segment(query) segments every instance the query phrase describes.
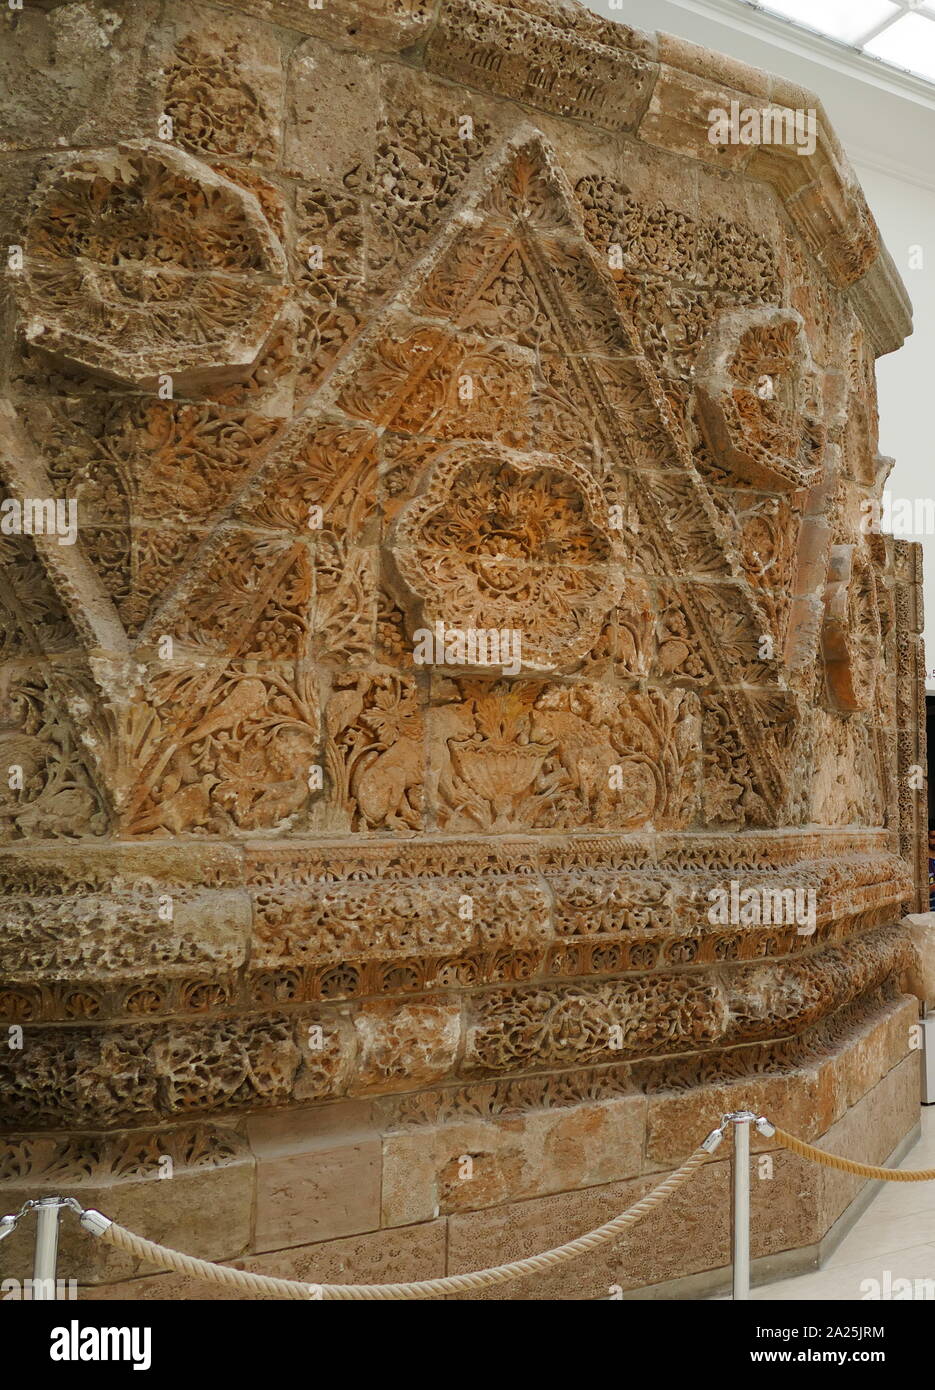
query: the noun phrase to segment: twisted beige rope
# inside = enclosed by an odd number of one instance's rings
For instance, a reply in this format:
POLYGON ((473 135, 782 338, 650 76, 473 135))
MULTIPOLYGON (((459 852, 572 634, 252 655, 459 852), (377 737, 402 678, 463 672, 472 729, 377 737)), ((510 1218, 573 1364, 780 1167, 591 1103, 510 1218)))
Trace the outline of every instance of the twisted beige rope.
POLYGON ((608 1222, 581 1237, 546 1252, 514 1262, 474 1272, 409 1283, 361 1285, 347 1284, 312 1284, 256 1274, 192 1257, 145 1239, 112 1222, 100 1235, 101 1239, 137 1259, 211 1282, 294 1300, 390 1300, 425 1299, 479 1290, 558 1266, 615 1239, 625 1229, 640 1219, 684 1183, 705 1160, 709 1153, 700 1145, 686 1162, 636 1204, 608 1222))
POLYGON ((906 1170, 892 1169, 864 1164, 839 1156, 827 1153, 797 1138, 778 1127, 774 1127, 775 1137, 782 1145, 791 1151, 825 1166, 864 1177, 874 1179, 895 1182, 911 1182, 935 1180, 935 1169, 917 1170, 906 1170))

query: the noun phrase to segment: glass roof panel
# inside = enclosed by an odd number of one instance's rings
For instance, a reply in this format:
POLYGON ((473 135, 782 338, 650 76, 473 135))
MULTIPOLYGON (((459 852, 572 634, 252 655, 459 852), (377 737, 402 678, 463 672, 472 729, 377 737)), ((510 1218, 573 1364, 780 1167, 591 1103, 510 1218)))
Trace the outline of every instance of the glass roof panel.
POLYGON ((917 13, 905 15, 865 44, 865 52, 931 80, 935 80, 935 21, 917 13))
POLYGON ((901 6, 889 0, 764 0, 759 8, 849 44, 855 44, 882 23, 899 15, 901 6))

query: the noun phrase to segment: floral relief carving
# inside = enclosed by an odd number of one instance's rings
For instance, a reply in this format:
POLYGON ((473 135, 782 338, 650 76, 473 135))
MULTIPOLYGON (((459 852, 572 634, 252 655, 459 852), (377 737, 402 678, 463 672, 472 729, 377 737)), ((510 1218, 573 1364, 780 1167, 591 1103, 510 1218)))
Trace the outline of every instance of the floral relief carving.
POLYGON ((353 1226, 351 1259, 398 1261, 394 1222, 436 1240, 434 1216, 633 1179, 674 1159, 671 1118, 734 1082, 801 1111, 802 1078, 843 1067, 855 1092, 904 1077, 905 983, 914 967, 902 915, 924 905, 924 818, 910 772, 921 764, 921 563, 916 546, 859 526, 889 467, 878 451, 874 358, 904 317, 894 280, 824 129, 814 160, 730 150, 715 158, 684 97, 707 87, 703 52, 602 19, 570 0, 225 0, 221 7, 140 0, 118 16, 88 4, 38 7, 9 33, 49 96, 49 121, 16 131, 0 206, 23 265, 9 273, 11 314, 0 419, 0 523, 34 496, 76 505, 76 539, 0 524, 0 1015, 24 1028, 25 1047, 0 1049, 0 1084, 8 1101, 0 1180, 8 1189, 113 1186, 134 1230, 190 1192, 238 1216, 220 1259, 348 1235, 310 1227, 287 1170, 320 1172, 338 1195, 313 1204, 353 1226), (131 28, 147 63, 114 67, 113 110, 48 137, 92 37, 124 56, 131 28), (776 890, 815 895, 810 922, 711 912, 713 889, 776 890), (454 1177, 462 1152, 479 1160, 475 1184, 454 1177), (152 1182, 167 1156, 186 1182, 152 1182), (495 655, 476 633, 516 636, 495 655))
POLYGON ((134 730, 133 759, 144 776, 134 795, 128 815, 129 827, 134 834, 175 834, 275 828, 289 822, 309 801, 308 768, 317 760, 319 741, 315 694, 298 672, 255 672, 242 665, 214 674, 189 669, 158 678, 154 683, 151 711, 141 711, 134 730), (197 711, 195 719, 179 731, 174 714, 179 707, 197 711))
POLYGON ((831 707, 842 711, 867 710, 873 706, 883 636, 876 579, 872 562, 861 547, 854 545, 832 546, 828 574, 824 592, 824 618, 821 637, 828 700, 831 707))
POLYGON ((350 829, 386 828, 410 833, 422 825, 422 793, 424 773, 423 718, 414 683, 397 676, 340 677, 326 707, 324 719, 325 734, 324 757, 329 780, 329 795, 340 822, 350 829))
POLYGON ((16 673, 8 669, 0 687, 0 758, 7 774, 0 783, 0 840, 31 838, 40 839, 105 834, 109 826, 109 814, 74 728, 64 696, 66 682, 71 685, 71 693, 77 694, 73 675, 70 682, 67 671, 47 675, 39 671, 16 673))
POLYGON ((163 110, 171 120, 174 135, 189 147, 221 156, 269 157, 274 151, 278 132, 269 81, 261 80, 267 76, 256 44, 247 45, 236 41, 206 41, 190 33, 177 41, 165 70, 163 110))
POLYGON ((613 826, 624 829, 649 824, 682 824, 691 819, 695 794, 695 759, 699 730, 693 698, 683 691, 669 701, 657 692, 624 696, 596 685, 545 688, 536 683, 494 683, 476 680, 457 683, 463 698, 429 709, 428 726, 433 773, 430 784, 439 826, 450 829, 497 831, 525 827, 613 826))

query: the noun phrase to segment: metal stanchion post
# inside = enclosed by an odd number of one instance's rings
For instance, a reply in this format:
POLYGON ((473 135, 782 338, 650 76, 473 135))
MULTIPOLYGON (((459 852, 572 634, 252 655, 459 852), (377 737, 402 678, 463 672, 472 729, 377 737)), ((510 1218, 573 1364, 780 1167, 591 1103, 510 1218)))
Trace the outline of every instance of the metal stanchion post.
POLYGON ((733 1123, 733 1145, 732 1166, 733 1188, 732 1217, 732 1297, 735 1302, 749 1300, 750 1288, 750 1126, 757 1118, 751 1111, 739 1111, 725 1117, 733 1123))
POLYGON ((35 1204, 37 1218, 32 1295, 33 1300, 55 1301, 56 1297, 56 1275, 59 1227, 59 1214, 63 1203, 61 1197, 39 1199, 35 1204))

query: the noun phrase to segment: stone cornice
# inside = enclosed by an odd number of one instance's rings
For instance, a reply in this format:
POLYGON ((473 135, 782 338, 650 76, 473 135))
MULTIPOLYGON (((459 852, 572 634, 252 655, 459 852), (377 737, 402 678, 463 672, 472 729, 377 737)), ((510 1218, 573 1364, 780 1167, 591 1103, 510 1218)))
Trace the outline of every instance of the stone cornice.
POLYGON ((804 242, 837 286, 846 291, 878 355, 897 349, 911 330, 911 309, 907 293, 883 244, 862 190, 818 98, 808 90, 668 34, 647 35, 553 0, 441 0, 424 53, 426 69, 500 96, 513 96, 532 106, 634 136, 668 151, 771 183, 804 242), (729 107, 734 100, 744 107, 780 106, 814 112, 818 131, 815 153, 807 156, 780 145, 714 145, 709 141, 710 110, 729 107))
POLYGON ((855 312, 866 330, 876 355, 880 356, 899 348, 912 329, 912 308, 909 294, 888 250, 881 241, 878 255, 866 273, 850 287, 849 297, 855 312))

